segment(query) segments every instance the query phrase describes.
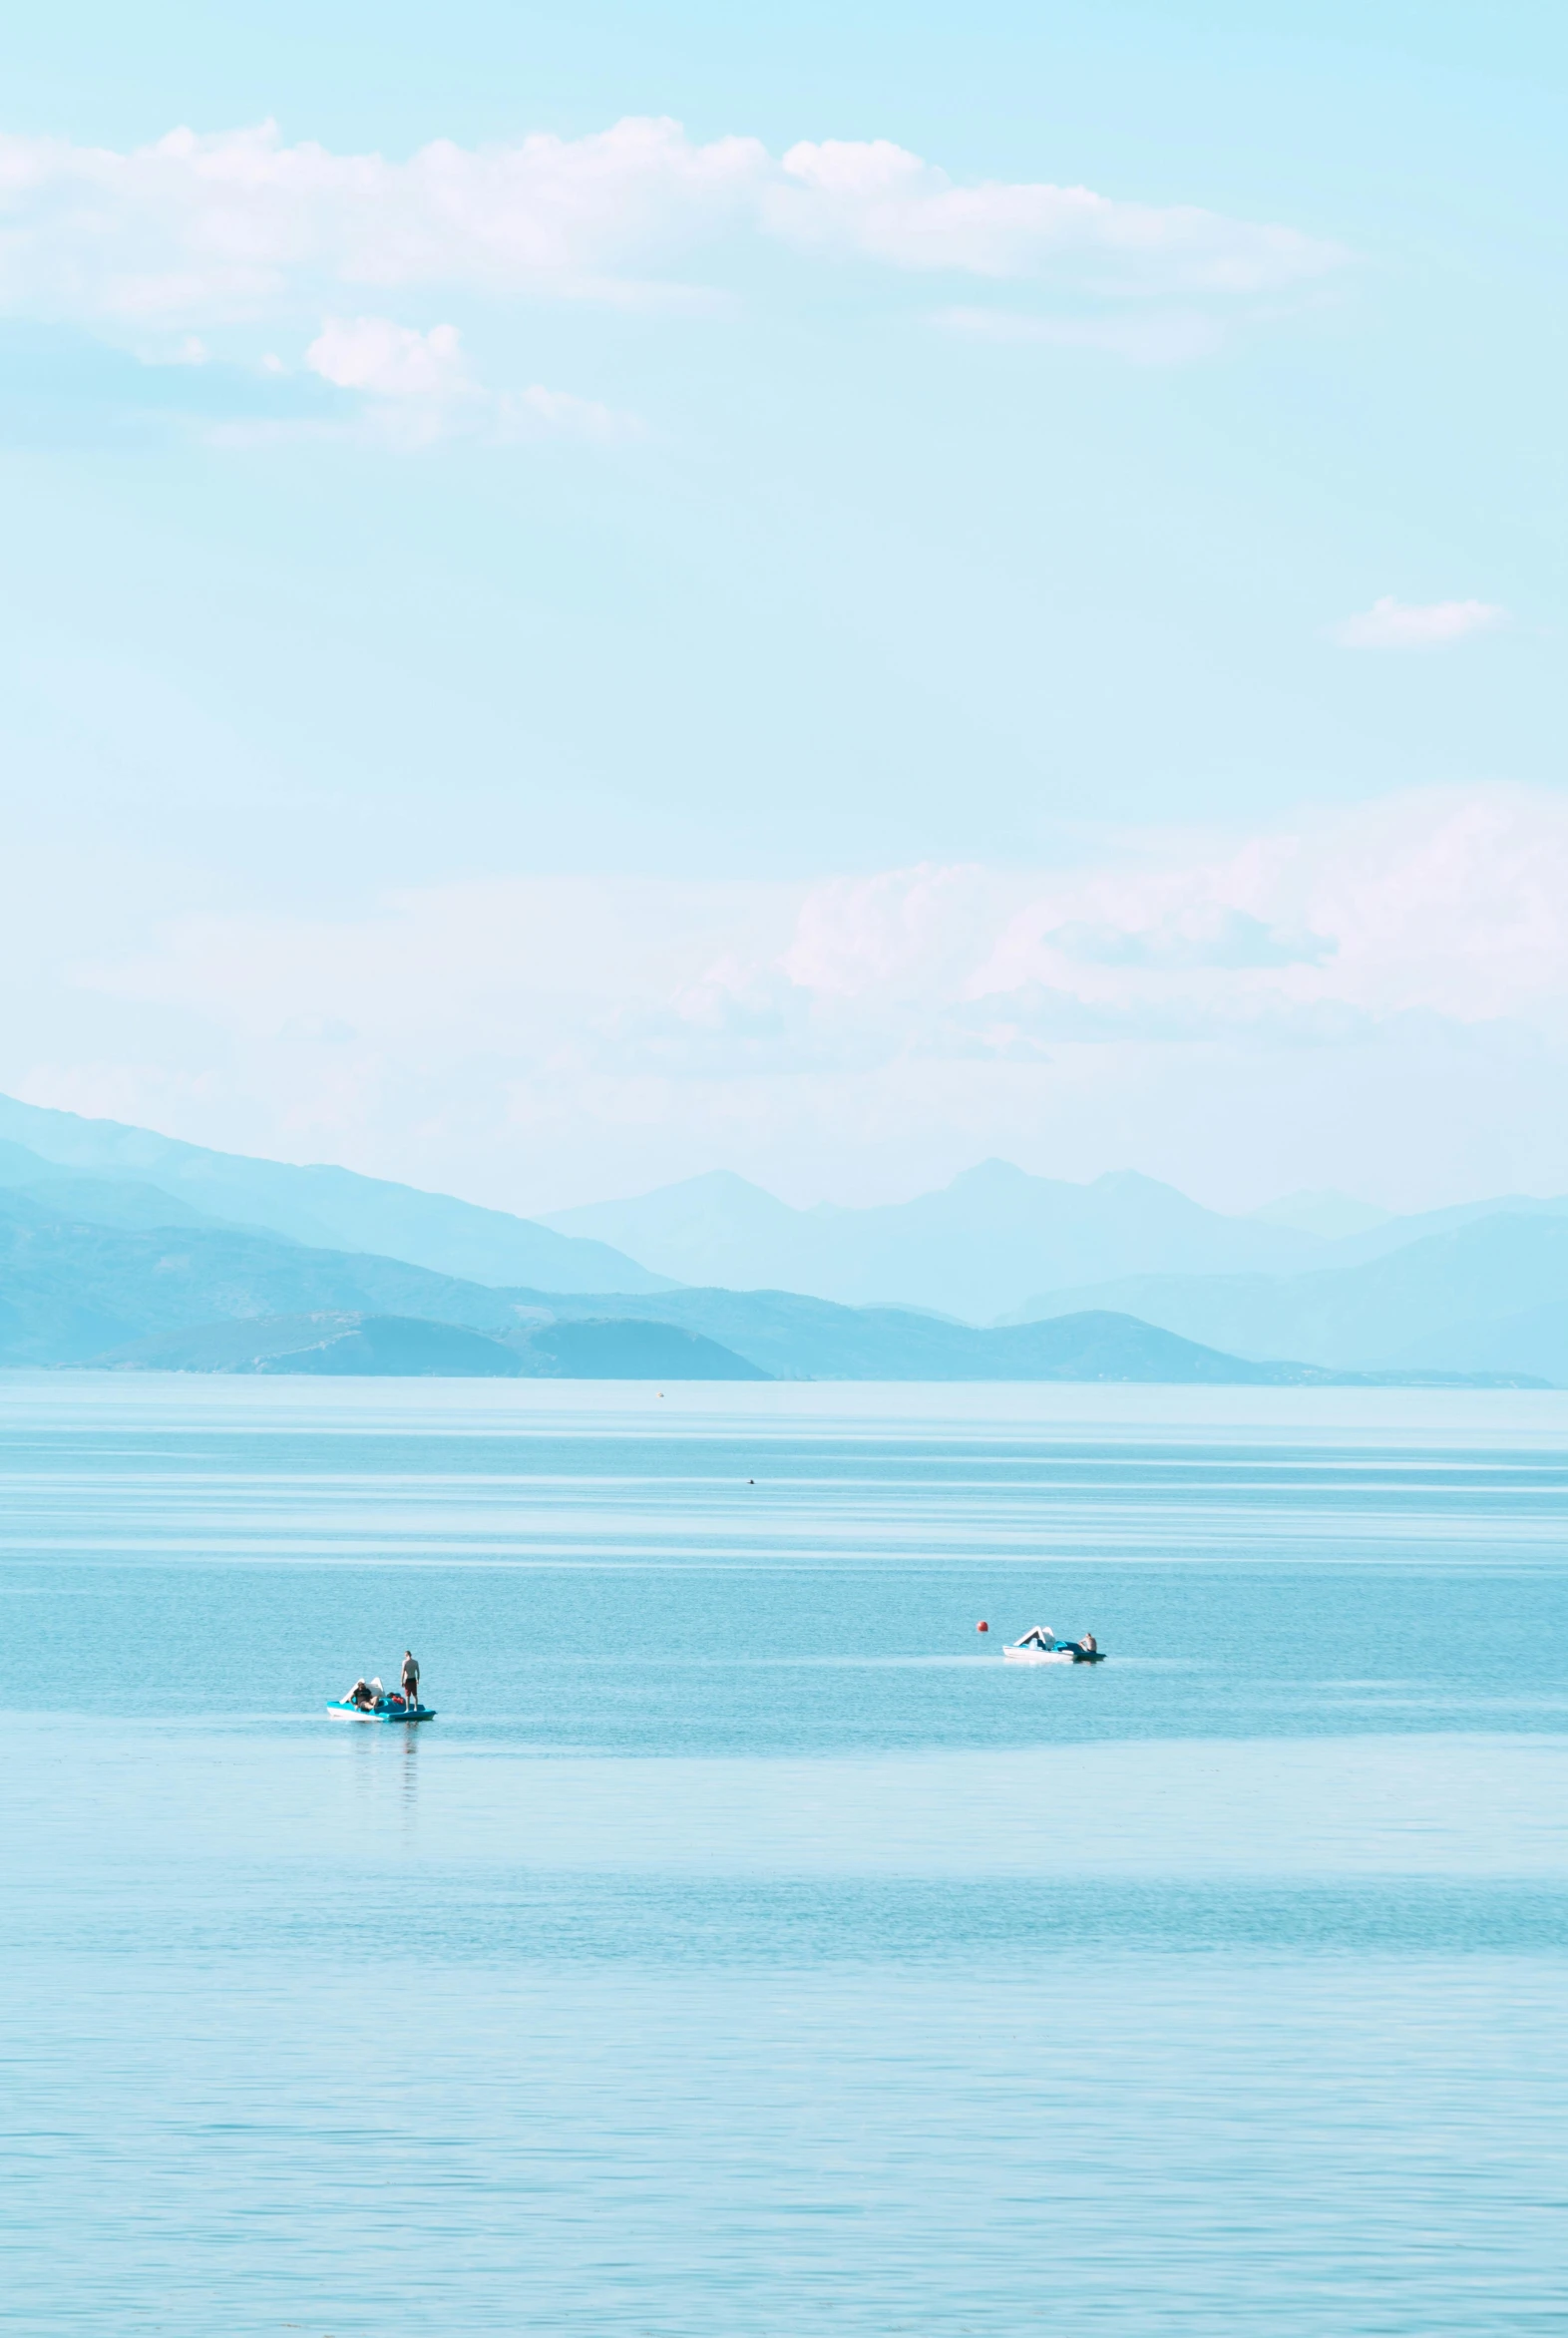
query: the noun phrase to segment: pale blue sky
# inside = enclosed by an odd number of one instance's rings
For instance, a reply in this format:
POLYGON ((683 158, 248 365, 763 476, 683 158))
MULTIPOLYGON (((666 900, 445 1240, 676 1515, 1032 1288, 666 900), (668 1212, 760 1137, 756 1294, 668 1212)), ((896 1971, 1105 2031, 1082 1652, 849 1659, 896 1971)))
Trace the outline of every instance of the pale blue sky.
POLYGON ((801 1198, 905 1190, 991 1149, 1067 1175, 1135 1164, 1238 1204, 1309 1176, 1417 1202, 1507 1183, 1568 1186, 1558 1031, 1568 959, 1545 883, 1561 834, 1563 17, 1543 7, 522 8, 315 5, 250 18, 182 5, 42 12, 8 36, 0 292, 0 490, 10 996, 0 1086, 261 1151, 338 1158, 532 1208, 713 1166, 736 1166, 801 1198), (855 190, 779 163, 804 141, 885 142, 921 157, 991 208, 933 256, 938 182, 890 229, 855 190), (182 125, 213 138, 275 122, 258 183, 225 181, 221 240, 265 246, 267 284, 212 276, 212 182, 124 159, 182 125), (507 198, 510 235, 549 213, 549 264, 481 251, 499 200, 481 154, 555 135, 567 178, 507 198), (686 138, 604 186, 590 147, 624 118, 668 116, 686 138), (1089 242, 1014 223, 1038 188, 1083 186, 1108 201, 1089 242), (461 221, 402 169, 436 138, 460 149, 461 221), (540 881, 565 874, 596 903, 543 956, 540 881), (301 145, 392 167, 362 202, 330 159, 300 195, 301 145), (424 935, 412 996, 361 974, 424 935), (758 141, 716 194, 704 149, 758 141), (853 982, 823 904, 853 926, 853 982))

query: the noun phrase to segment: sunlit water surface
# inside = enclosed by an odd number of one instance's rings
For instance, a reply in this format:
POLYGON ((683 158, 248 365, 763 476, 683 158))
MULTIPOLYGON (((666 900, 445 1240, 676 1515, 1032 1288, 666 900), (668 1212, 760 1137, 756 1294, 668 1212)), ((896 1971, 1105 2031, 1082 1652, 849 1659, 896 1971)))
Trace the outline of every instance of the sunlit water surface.
POLYGON ((539 2332, 609 2338, 797 2338, 800 2333, 1396 2334, 1568 2332, 1568 1396, 1295 1391, 379 1383, 0 1376, 0 1623, 9 1693, 0 1847, 0 2319, 21 2333, 539 2332), (391 1679, 411 1642, 439 1720, 418 1733, 337 1721, 324 1708, 362 1670, 391 1679), (1032 1623, 1096 1632, 1111 1659, 1096 1671, 1006 1667, 999 1643, 1032 1623))

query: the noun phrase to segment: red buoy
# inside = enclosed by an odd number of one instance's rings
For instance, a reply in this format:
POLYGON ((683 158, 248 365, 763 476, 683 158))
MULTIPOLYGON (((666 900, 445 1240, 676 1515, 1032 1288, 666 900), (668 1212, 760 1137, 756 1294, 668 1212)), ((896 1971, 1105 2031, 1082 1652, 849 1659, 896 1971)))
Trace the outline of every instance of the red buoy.
POLYGON ((977 1631, 980 1633, 984 1633, 988 1632, 988 1623, 982 1619, 977 1626, 977 1631))

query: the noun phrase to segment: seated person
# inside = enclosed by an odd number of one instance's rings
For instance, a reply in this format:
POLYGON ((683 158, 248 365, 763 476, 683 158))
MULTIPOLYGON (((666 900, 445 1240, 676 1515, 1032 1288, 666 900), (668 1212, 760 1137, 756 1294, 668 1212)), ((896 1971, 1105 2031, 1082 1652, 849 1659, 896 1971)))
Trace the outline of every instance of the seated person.
POLYGON ((374 1702, 372 1690, 362 1677, 355 1684, 347 1701, 362 1709, 369 1709, 374 1702))

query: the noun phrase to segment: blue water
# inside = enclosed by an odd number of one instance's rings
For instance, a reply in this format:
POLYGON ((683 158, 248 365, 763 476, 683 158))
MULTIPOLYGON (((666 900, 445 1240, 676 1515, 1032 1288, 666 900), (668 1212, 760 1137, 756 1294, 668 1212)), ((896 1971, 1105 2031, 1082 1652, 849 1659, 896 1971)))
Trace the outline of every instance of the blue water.
POLYGON ((54 1375, 0 1377, 0 1635, 9 1693, 0 1823, 0 2320, 21 2332, 476 2332, 678 2338, 871 2334, 1564 2333, 1568 2202, 1568 1395, 1511 1393, 301 1382, 54 1375), (391 1678, 411 1642, 440 1720, 419 1732, 353 1725, 324 1712, 360 1670, 391 1678), (1093 1671, 1004 1667, 998 1646, 1031 1623, 1096 1632, 1111 1661, 1093 1671))

